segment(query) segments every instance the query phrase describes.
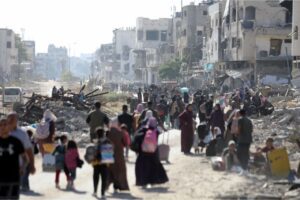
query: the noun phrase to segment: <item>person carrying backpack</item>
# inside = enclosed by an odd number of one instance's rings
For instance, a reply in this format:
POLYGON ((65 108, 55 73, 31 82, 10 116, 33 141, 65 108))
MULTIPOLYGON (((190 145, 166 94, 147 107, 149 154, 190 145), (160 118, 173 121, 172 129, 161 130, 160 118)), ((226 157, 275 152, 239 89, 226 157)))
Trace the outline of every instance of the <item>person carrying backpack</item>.
POLYGON ((148 184, 162 184, 168 182, 168 178, 165 170, 159 159, 158 146, 158 138, 159 132, 157 128, 157 120, 153 117, 149 119, 147 128, 145 131, 144 139, 141 145, 140 151, 137 158, 135 167, 136 181, 136 185, 146 188, 148 184))
MULTIPOLYGON (((105 132, 103 128, 102 127, 98 127, 95 131, 97 139, 98 140, 94 146, 95 148, 94 155, 94 159, 91 159, 91 163, 90 163, 93 167, 93 181, 94 189, 93 196, 97 197, 97 193, 99 181, 100 175, 101 177, 101 194, 102 198, 105 198, 105 191, 107 187, 107 179, 109 174, 108 167, 114 162, 113 147, 113 146, 110 140, 105 136, 105 132), (106 148, 106 152, 104 147, 112 147, 110 148, 106 148)), ((87 162, 89 162, 88 157, 93 157, 90 155, 86 155, 85 157, 87 162)))
POLYGON ((59 183, 59 179, 61 171, 62 170, 64 170, 65 175, 68 182, 67 189, 69 186, 69 179, 70 181, 69 175, 69 171, 65 164, 65 160, 66 146, 68 140, 66 135, 61 135, 63 136, 56 138, 60 140, 60 144, 56 147, 52 154, 55 156, 55 165, 56 171, 55 180, 56 188, 60 189, 59 183))

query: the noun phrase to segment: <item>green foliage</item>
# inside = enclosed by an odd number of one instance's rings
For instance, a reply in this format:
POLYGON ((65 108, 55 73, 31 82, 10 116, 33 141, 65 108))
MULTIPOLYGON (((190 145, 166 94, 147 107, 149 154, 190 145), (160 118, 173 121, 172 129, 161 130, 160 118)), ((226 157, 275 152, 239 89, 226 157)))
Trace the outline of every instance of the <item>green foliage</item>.
POLYGON ((175 80, 181 77, 180 71, 182 63, 182 61, 181 61, 177 59, 170 61, 162 65, 159 70, 159 75, 161 79, 168 80, 175 80))

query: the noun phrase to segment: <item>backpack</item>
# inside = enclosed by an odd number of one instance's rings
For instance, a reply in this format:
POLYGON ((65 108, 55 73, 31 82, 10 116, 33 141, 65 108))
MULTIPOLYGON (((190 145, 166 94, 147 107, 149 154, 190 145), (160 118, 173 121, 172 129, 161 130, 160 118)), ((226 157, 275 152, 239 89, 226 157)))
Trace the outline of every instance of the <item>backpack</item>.
POLYGON ((147 131, 142 144, 142 151, 146 153, 154 153, 156 151, 157 147, 157 142, 158 144, 157 137, 157 131, 155 130, 149 130, 147 131))
POLYGON ((92 145, 87 146, 84 157, 85 161, 90 164, 90 163, 96 159, 97 150, 95 145, 94 144, 90 144, 92 145))
POLYGON ((65 158, 65 147, 62 145, 58 145, 55 149, 53 153, 52 154, 54 157, 55 155, 55 168, 58 169, 62 169, 64 168, 65 158))
POLYGON ((50 122, 44 121, 40 122, 37 126, 36 131, 36 136, 34 136, 38 139, 46 139, 50 134, 50 122))
POLYGON ((135 152, 138 153, 141 151, 141 145, 143 142, 144 137, 144 133, 142 129, 140 129, 135 133, 130 145, 130 149, 135 152))
POLYGON ((114 159, 114 149, 112 144, 110 143, 104 143, 106 144, 101 144, 100 147, 100 157, 101 163, 109 164, 113 164, 115 160, 114 159))

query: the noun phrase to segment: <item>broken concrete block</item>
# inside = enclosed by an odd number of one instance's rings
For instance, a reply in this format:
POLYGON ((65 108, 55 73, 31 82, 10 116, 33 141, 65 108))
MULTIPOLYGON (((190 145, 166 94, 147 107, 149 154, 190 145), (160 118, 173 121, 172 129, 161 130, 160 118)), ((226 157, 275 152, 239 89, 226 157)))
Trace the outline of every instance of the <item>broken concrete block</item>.
POLYGON ((294 115, 289 114, 285 114, 285 116, 277 123, 281 125, 286 125, 292 120, 293 116, 294 115))
POLYGON ((283 198, 281 199, 286 200, 298 200, 300 196, 300 189, 295 190, 289 191, 285 193, 283 198))

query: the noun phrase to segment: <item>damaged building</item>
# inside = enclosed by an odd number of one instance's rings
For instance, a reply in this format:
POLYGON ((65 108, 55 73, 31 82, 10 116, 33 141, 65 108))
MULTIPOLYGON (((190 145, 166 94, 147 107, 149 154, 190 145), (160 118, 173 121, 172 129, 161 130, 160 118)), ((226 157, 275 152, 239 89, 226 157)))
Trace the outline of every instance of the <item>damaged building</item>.
POLYGON ((158 73, 160 65, 174 58, 174 46, 172 43, 172 19, 168 18, 157 19, 139 18, 137 19, 136 34, 136 48, 132 51, 134 52, 135 68, 135 72, 136 80, 148 85, 153 84, 159 84, 159 77, 158 73))
POLYGON ((211 23, 211 32, 207 39, 207 54, 209 54, 207 62, 213 66, 215 73, 216 81, 229 90, 246 85, 250 86, 259 85, 286 84, 290 82, 291 52, 291 39, 289 36, 292 28, 291 24, 292 20, 290 12, 279 5, 279 1, 273 0, 260 1, 256 0, 225 0, 213 5, 209 7, 209 14, 211 23))
POLYGON ((288 9, 290 13, 292 13, 293 22, 293 26, 292 31, 290 35, 292 39, 292 50, 293 62, 292 79, 292 85, 298 88, 300 87, 300 41, 299 37, 300 17, 300 12, 296 9, 300 9, 300 1, 296 0, 280 0, 280 5, 288 9))

